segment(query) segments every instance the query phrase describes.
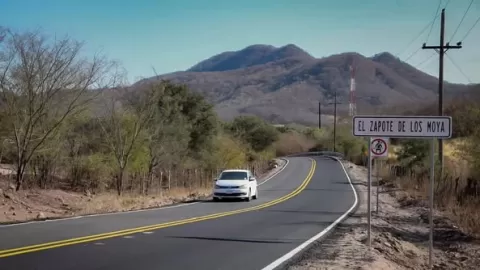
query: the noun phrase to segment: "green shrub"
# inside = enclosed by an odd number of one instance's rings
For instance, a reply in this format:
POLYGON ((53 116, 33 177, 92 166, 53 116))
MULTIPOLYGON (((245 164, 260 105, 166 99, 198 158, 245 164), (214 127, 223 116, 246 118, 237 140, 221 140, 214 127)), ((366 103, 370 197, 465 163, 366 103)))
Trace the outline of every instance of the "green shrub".
POLYGON ((417 166, 423 166, 428 156, 429 145, 429 141, 421 139, 407 139, 401 141, 401 147, 397 154, 397 160, 407 167, 411 168, 417 166))
POLYGON ((253 116, 239 116, 234 119, 228 126, 227 124, 227 130, 236 137, 240 139, 249 145, 254 151, 258 152, 262 152, 268 148, 277 140, 279 135, 279 131, 273 126, 267 123, 261 119, 257 117, 253 116))

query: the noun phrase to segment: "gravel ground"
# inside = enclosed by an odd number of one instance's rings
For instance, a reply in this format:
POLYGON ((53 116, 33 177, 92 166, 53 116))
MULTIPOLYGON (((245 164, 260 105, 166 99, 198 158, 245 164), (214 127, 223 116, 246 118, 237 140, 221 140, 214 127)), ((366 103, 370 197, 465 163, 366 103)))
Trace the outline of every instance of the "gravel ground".
MULTIPOLYGON (((326 238, 316 243, 296 259, 283 267, 290 270, 309 269, 413 269, 428 269, 428 209, 425 202, 413 203, 406 203, 406 193, 391 186, 381 186, 379 194, 379 211, 376 213, 376 185, 372 189, 372 248, 369 252, 366 239, 367 235, 367 169, 348 162, 343 162, 355 184, 360 200, 357 212, 340 225, 326 238)), ((434 238, 434 269, 479 269, 480 261, 480 244, 479 240, 463 233, 449 220, 440 213, 436 213, 434 220, 435 227, 434 238)))

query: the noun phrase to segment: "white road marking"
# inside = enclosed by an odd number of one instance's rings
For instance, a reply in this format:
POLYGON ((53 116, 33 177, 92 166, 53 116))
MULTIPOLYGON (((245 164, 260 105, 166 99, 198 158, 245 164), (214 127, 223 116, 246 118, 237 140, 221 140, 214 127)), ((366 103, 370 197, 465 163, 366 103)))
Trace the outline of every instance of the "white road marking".
MULTIPOLYGON (((201 203, 202 202, 195 202, 191 203, 183 203, 176 205, 154 208, 134 210, 130 211, 116 212, 109 213, 93 214, 78 216, 63 218, 54 219, 48 220, 50 219, 39 221, 31 221, 27 222, 10 224, 0 225, 0 229, 8 227, 19 226, 37 223, 54 222, 64 221, 76 219, 94 217, 101 216, 116 215, 134 213, 150 211, 156 211, 166 209, 177 208, 181 207, 190 206, 201 203)), ((288 166, 289 160, 284 158, 280 158, 286 161, 285 165, 278 171, 257 185, 258 186, 262 185, 273 178, 281 172, 288 166)))
POLYGON ((146 232, 142 232, 142 234, 148 234, 146 235, 151 234, 152 234, 155 232, 147 231, 146 232))
POLYGON ((134 238, 134 236, 132 235, 125 235, 127 236, 123 236, 123 238, 130 239, 134 238))
POLYGON ((94 245, 105 245, 105 243, 101 242, 98 242, 94 243, 94 245))
POLYGON ((285 165, 279 170, 275 173, 263 181, 259 184, 256 186, 260 186, 264 184, 273 178, 285 169, 289 163, 289 160, 287 159, 281 158, 286 161, 285 165))
POLYGON ((273 262, 262 269, 263 270, 272 270, 284 263, 303 250, 311 244, 322 237, 336 226, 342 221, 354 210, 358 203, 358 195, 346 170, 342 162, 338 158, 332 157, 341 164, 342 168, 346 175, 354 194, 355 200, 353 204, 350 209, 349 209, 341 216, 330 225, 322 231, 308 240, 273 262))
POLYGON ((143 209, 128 211, 117 212, 105 213, 97 214, 93 214, 78 216, 63 218, 53 219, 49 220, 49 219, 41 221, 32 221, 20 223, 12 224, 0 225, 0 229, 7 227, 18 226, 36 223, 40 223, 53 222, 63 221, 76 219, 94 217, 98 216, 117 215, 124 214, 141 212, 159 210, 189 206, 200 203, 201 202, 194 202, 192 203, 186 203, 175 205, 156 208, 143 209))

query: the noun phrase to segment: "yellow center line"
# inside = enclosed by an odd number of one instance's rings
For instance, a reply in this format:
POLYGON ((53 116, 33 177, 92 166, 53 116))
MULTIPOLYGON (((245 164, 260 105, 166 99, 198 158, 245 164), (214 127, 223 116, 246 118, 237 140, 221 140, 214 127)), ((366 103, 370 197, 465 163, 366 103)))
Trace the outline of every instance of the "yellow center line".
POLYGON ((88 242, 128 235, 131 234, 181 225, 193 223, 242 213, 263 209, 280 203, 290 199, 297 195, 304 190, 312 178, 316 167, 316 163, 315 160, 311 159, 312 163, 310 170, 308 174, 300 186, 290 193, 274 200, 256 206, 214 214, 190 218, 158 224, 139 227, 87 236, 55 241, 39 244, 4 250, 0 250, 0 258, 13 256, 28 253, 49 249, 88 242))

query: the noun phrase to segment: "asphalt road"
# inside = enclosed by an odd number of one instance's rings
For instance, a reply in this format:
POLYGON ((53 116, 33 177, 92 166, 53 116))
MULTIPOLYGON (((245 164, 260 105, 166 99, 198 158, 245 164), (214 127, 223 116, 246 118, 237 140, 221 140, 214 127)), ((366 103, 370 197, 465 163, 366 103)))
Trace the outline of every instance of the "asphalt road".
POLYGON ((343 169, 339 162, 325 157, 314 157, 315 161, 305 157, 289 158, 289 163, 282 172, 259 187, 259 199, 248 202, 202 202, 190 205, 129 213, 112 214, 46 222, 40 222, 11 226, 0 226, 0 269, 46 269, 50 270, 85 269, 113 269, 117 270, 130 269, 262 269, 316 235, 330 225, 351 208, 355 201, 355 194, 343 169))

